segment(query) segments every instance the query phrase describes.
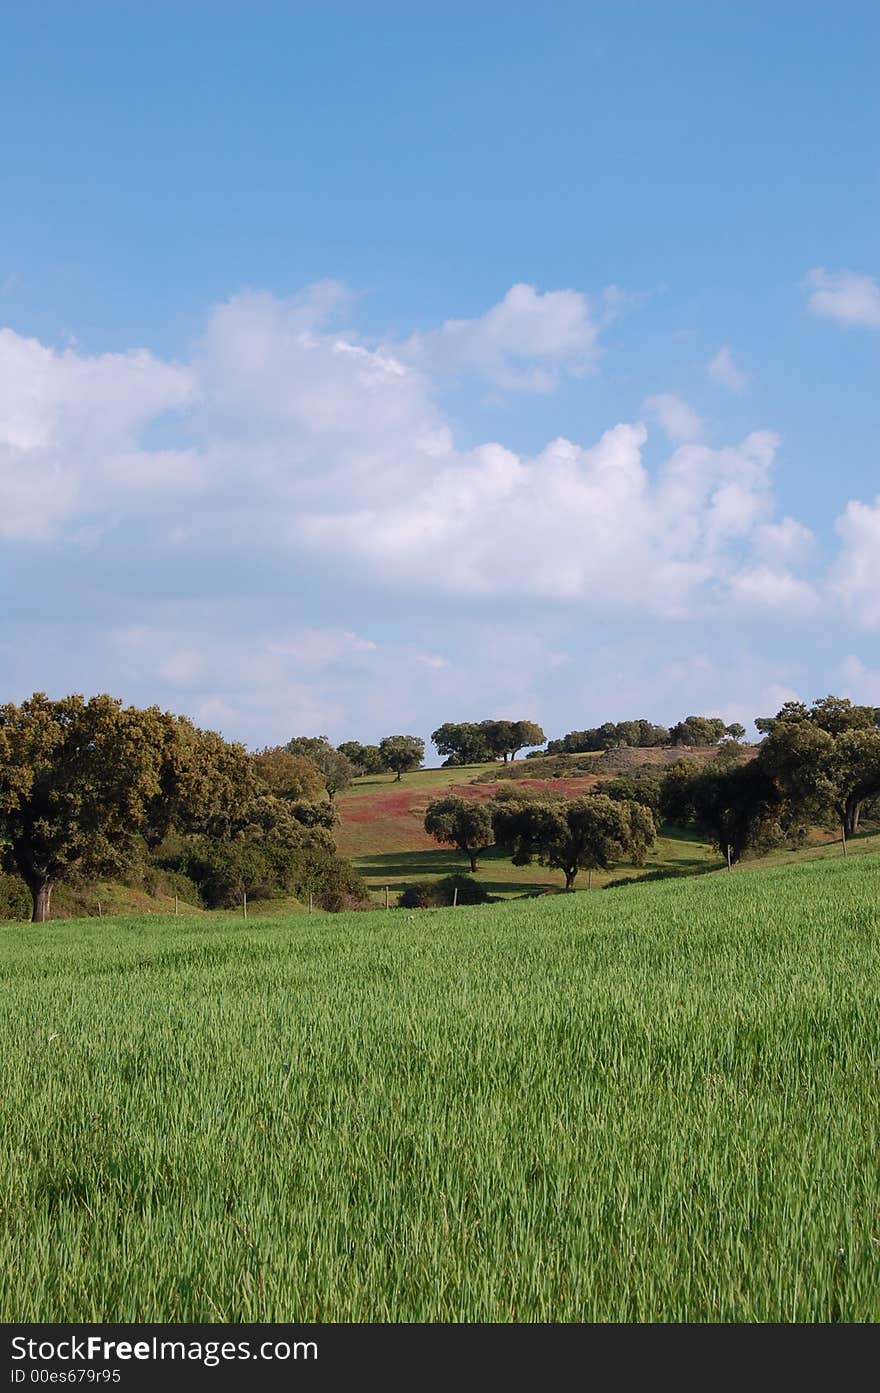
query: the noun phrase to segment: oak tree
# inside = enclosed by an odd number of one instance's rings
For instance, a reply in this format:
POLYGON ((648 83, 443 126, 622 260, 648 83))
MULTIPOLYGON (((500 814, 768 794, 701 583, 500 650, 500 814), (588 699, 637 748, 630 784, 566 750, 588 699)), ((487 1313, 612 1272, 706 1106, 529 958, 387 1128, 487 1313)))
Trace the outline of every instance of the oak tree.
POLYGON ((512 851, 514 865, 526 865, 536 858, 539 863, 563 870, 566 891, 572 891, 579 869, 608 869, 627 857, 636 865, 643 864, 647 850, 655 838, 656 830, 651 811, 645 805, 629 801, 616 801, 601 793, 572 800, 545 797, 536 799, 512 798, 494 800, 492 815, 496 843, 512 851))
MULTIPOLYGON (((49 918, 53 885, 73 876, 107 874, 124 869, 136 855, 138 833, 157 842, 173 820, 193 823, 222 811, 223 796, 234 791, 236 781, 221 770, 219 794, 207 770, 196 769, 198 750, 213 747, 190 723, 154 707, 144 710, 123 706, 119 700, 103 694, 86 699, 76 694, 55 701, 38 692, 20 705, 0 706, 0 844, 5 867, 18 871, 31 893, 35 923, 49 918)), ((236 769, 245 769, 248 757, 242 747, 228 747, 236 769)))
POLYGON ((408 735, 396 735, 381 739, 379 747, 383 768, 396 773, 396 781, 400 781, 402 774, 419 768, 424 758, 424 741, 419 737, 408 735))
POLYGON ((442 844, 452 846, 468 856, 472 873, 477 871, 477 855, 493 843, 492 815, 486 805, 451 795, 434 800, 427 807, 424 820, 425 831, 442 844))

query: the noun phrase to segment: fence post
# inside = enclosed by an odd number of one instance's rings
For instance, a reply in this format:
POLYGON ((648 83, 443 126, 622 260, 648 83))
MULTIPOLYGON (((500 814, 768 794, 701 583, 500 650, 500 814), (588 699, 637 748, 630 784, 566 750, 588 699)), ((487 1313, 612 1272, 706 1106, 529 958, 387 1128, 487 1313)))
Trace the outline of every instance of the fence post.
POLYGON ((384 888, 385 900, 385 909, 388 910, 389 908, 389 888, 387 884, 384 888))
POLYGON ((246 891, 243 891, 243 915, 244 919, 247 919, 247 895, 246 891))
POLYGON ((179 911, 178 906, 178 897, 176 894, 174 898, 175 902, 175 906, 174 911, 175 916, 178 916, 179 911))
POLYGON ((309 894, 309 902, 308 911, 311 916, 313 909, 313 893, 310 889, 309 894))
POLYGON ((455 885, 453 895, 453 907, 457 907, 458 895, 458 887, 455 885))

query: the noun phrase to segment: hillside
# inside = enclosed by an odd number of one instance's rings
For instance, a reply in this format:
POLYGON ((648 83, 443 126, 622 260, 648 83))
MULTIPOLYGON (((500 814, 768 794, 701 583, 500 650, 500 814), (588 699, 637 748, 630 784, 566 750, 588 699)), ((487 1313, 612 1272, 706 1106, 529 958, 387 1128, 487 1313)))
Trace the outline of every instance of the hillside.
POLYGON ((684 758, 713 759, 717 754, 717 747, 680 748, 622 749, 592 754, 551 756, 546 760, 519 760, 506 765, 495 763, 413 771, 396 780, 393 774, 370 775, 359 779, 335 801, 342 822, 336 838, 342 855, 355 858, 393 851, 418 851, 436 848, 436 843, 425 833, 422 825, 426 806, 433 799, 447 793, 473 800, 488 800, 511 780, 524 788, 554 790, 575 797, 593 790, 601 777, 629 771, 642 765, 662 765, 684 758), (552 773, 544 773, 545 766, 552 766, 552 773))
MULTIPOLYGON (((628 748, 580 755, 559 755, 541 759, 412 771, 397 781, 392 773, 361 778, 335 800, 341 824, 336 833, 340 852, 352 860, 378 901, 383 901, 385 885, 393 895, 415 881, 439 878, 467 870, 467 860, 452 850, 440 847, 423 829, 424 811, 432 800, 447 793, 483 802, 514 780, 517 787, 554 790, 575 797, 594 790, 602 778, 647 765, 665 765, 683 758, 711 760, 717 757, 718 747, 656 747, 647 749, 628 748)), ((692 831, 676 830, 660 836, 642 868, 622 864, 611 873, 595 872, 591 882, 596 889, 613 880, 661 871, 679 874, 709 869, 719 864, 718 852, 692 831)), ((561 888, 562 874, 537 865, 516 868, 505 854, 494 849, 480 856, 478 879, 492 895, 506 897, 561 888)), ((579 877, 579 889, 589 883, 586 871, 579 877)), ((746 757, 752 757, 755 747, 746 747, 746 757)))

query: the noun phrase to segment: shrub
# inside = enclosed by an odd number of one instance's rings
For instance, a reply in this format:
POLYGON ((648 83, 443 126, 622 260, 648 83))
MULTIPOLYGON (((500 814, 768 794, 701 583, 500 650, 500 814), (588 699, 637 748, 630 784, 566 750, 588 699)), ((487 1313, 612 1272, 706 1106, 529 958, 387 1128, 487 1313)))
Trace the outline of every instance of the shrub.
POLYGON ((426 881, 416 882, 403 890, 398 901, 399 908, 430 908, 451 906, 457 894, 457 903, 463 905, 485 904, 491 902, 492 898, 481 884, 468 875, 457 874, 435 881, 426 881))
POLYGON ((32 899, 25 883, 17 874, 0 874, 0 920, 8 920, 17 921, 30 920, 32 913, 32 899))
POLYGON ((318 906, 323 909, 334 912, 365 907, 369 904, 369 897, 365 882, 350 864, 334 851, 325 848, 315 847, 307 850, 301 858, 291 887, 300 900, 305 901, 311 891, 318 906))

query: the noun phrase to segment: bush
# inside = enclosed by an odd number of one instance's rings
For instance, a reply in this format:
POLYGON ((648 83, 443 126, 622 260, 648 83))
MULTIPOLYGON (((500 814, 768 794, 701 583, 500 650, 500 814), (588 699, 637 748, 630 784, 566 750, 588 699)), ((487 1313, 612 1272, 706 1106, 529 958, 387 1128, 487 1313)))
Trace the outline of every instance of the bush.
POLYGON ((299 899, 305 901, 311 891, 319 908, 333 912, 366 907, 370 901, 365 882, 349 863, 332 850, 321 848, 310 848, 301 858, 292 887, 299 899))
POLYGON ((31 896, 24 881, 17 874, 0 874, 0 920, 15 921, 30 920, 33 909, 31 896))
POLYGON ((185 904, 201 908, 203 903, 199 888, 193 879, 181 871, 155 865, 149 865, 125 877, 124 883, 134 888, 141 889, 150 896, 170 899, 176 897, 185 904))
POLYGON ((399 908, 430 908, 452 906, 457 889, 457 903, 463 905, 485 904, 491 902, 492 898, 481 884, 468 875, 458 874, 435 881, 423 881, 414 883, 402 891, 398 901, 399 908))
POLYGON ((193 880, 184 873, 177 871, 166 871, 162 873, 160 882, 155 893, 162 894, 170 898, 177 896, 182 903, 196 907, 202 907, 202 900, 199 888, 193 880))
POLYGON ((207 908, 228 907, 239 903, 245 891, 250 899, 269 899, 282 894, 291 894, 304 903, 311 893, 317 906, 332 911, 364 907, 370 900, 364 882, 347 861, 338 855, 326 825, 303 826, 298 819, 279 828, 271 825, 265 835, 257 825, 248 834, 229 841, 204 837, 168 837, 156 855, 155 861, 175 894, 189 898, 184 886, 193 886, 207 908))
POLYGON ((663 767, 644 765, 627 774, 608 779, 603 779, 597 786, 596 791, 605 795, 616 801, 634 801, 647 806, 659 822, 660 811, 661 789, 665 772, 663 767))

